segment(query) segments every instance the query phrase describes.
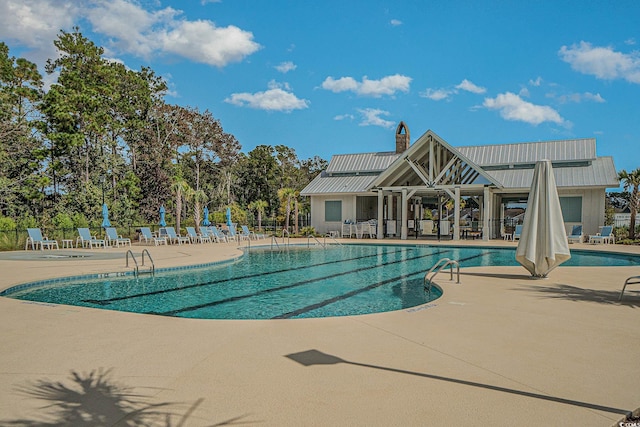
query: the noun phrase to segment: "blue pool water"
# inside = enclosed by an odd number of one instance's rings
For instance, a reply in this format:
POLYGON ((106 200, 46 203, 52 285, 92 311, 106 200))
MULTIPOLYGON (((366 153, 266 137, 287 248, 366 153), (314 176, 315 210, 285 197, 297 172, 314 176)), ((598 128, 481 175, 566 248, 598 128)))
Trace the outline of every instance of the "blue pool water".
MULTIPOLYGON (((421 305, 439 297, 442 292, 434 287, 429 297, 423 289, 424 274, 440 258, 458 259, 461 267, 500 265, 505 266, 516 265, 514 249, 434 246, 346 245, 321 249, 295 248, 280 252, 253 249, 238 261, 194 269, 162 272, 153 276, 147 275, 70 281, 6 291, 5 295, 17 299, 170 316, 211 319, 257 319, 323 317, 364 314, 404 309, 421 305)), ((571 259, 564 266, 619 266, 640 265, 640 257, 636 256, 583 251, 573 251, 571 259)))

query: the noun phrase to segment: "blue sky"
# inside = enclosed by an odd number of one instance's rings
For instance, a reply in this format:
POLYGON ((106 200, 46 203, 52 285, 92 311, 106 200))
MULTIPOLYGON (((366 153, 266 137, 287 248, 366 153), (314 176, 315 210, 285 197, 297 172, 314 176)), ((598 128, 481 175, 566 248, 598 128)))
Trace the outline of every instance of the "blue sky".
POLYGON ((395 128, 401 119, 408 125, 413 142, 429 128, 454 146, 597 137, 598 156, 613 156, 617 170, 640 168, 640 2, 633 0, 607 1, 338 1, 226 0, 140 1, 0 0, 0 39, 9 45, 13 56, 23 56, 41 65, 55 54, 52 43, 59 30, 79 26, 82 33, 106 49, 106 56, 136 69, 146 64, 167 80, 171 89, 166 102, 210 110, 226 131, 236 135, 246 153, 259 144, 283 144, 295 149, 301 160, 317 155, 329 160, 332 154, 394 150, 395 128))

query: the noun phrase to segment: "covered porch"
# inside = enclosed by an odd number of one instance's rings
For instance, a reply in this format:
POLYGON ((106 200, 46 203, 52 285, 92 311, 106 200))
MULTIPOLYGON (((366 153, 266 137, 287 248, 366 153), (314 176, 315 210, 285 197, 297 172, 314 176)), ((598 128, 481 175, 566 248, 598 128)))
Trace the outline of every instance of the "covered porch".
POLYGON ((406 240, 411 234, 417 237, 424 236, 451 237, 454 241, 470 235, 481 236, 483 240, 500 237, 504 216, 500 193, 502 185, 478 166, 429 130, 407 150, 400 155, 397 160, 372 183, 371 191, 375 191, 377 198, 377 236, 380 240, 385 237, 394 237, 406 240), (462 198, 473 200, 478 207, 478 221, 461 219, 462 198), (448 215, 443 215, 446 208, 448 215), (453 212, 452 219, 449 212, 453 212))

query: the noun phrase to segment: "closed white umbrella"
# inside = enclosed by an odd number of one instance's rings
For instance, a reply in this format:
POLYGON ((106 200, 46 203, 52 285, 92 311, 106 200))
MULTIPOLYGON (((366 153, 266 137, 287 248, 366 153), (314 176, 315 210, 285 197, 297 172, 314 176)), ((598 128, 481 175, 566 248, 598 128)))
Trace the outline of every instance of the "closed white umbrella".
POLYGON ((521 235, 516 252, 516 260, 522 265, 535 277, 546 277, 549 272, 562 263, 571 258, 560 204, 551 162, 550 160, 542 160, 536 163, 521 235))

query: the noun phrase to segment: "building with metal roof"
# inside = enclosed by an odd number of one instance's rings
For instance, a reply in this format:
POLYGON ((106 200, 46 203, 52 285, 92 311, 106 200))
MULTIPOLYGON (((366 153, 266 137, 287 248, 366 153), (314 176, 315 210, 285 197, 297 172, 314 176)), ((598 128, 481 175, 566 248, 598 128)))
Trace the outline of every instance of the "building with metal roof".
POLYGON ((394 236, 406 239, 409 235, 428 236, 433 234, 432 212, 436 212, 438 238, 446 235, 458 240, 468 230, 464 227, 470 227, 485 239, 496 238, 508 232, 508 222, 504 215, 505 209, 509 204, 526 202, 533 177, 536 162, 543 159, 551 159, 566 227, 581 223, 586 234, 595 234, 604 222, 605 190, 620 186, 612 157, 596 157, 596 140, 592 138, 477 146, 453 147, 429 129, 411 145, 409 130, 403 121, 396 128, 396 151, 350 154, 333 156, 327 168, 302 190, 301 195, 311 197, 311 223, 319 233, 336 232, 344 234, 344 228, 353 229, 352 224, 365 223, 374 224, 376 237, 394 236), (472 199, 478 206, 478 223, 470 225, 460 221, 459 215, 462 199, 472 199), (453 221, 442 219, 444 206, 451 206, 453 200, 453 221))

